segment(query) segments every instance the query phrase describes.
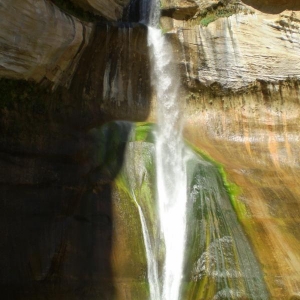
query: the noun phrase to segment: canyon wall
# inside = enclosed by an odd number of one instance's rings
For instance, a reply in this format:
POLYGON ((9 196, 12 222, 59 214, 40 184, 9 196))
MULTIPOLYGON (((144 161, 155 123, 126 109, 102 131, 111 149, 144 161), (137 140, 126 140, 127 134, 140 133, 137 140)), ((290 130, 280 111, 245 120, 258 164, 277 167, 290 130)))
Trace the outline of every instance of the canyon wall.
POLYGON ((0 76, 19 79, 33 80, 39 82, 46 79, 56 84, 65 84, 70 82, 75 68, 89 40, 92 30, 92 25, 83 22, 69 15, 67 15, 50 2, 44 0, 32 1, 28 0, 24 1, 13 0, 11 1, 3 1, 0 5, 1 26, 0 45, 0 76))
POLYGON ((128 0, 108 0, 110 1, 104 0, 72 0, 73 3, 78 5, 86 10, 87 10, 105 17, 109 20, 113 20, 115 21, 121 18, 123 13, 123 9, 128 5, 130 1, 128 0))
MULTIPOLYGON (((146 293, 146 270, 139 230, 134 231, 138 217, 137 212, 123 203, 130 203, 130 197, 119 188, 116 179, 123 164, 126 144, 130 139, 130 123, 98 127, 113 120, 155 121, 155 99, 151 91, 146 33, 146 27, 140 24, 108 22, 88 23, 65 13, 49 1, 3 1, 0 5, 0 76, 12 79, 25 79, 56 87, 55 91, 40 90, 40 86, 19 91, 14 84, 9 92, 10 101, 2 99, 0 125, 1 168, 0 179, 2 236, 1 257, 1 293, 15 299, 35 299, 46 296, 50 299, 77 299, 99 297, 110 299, 142 299, 146 293), (130 238, 141 255, 133 264, 130 238), (128 221, 124 209, 134 217, 128 221)), ((231 181, 240 187, 240 193, 232 204, 261 266, 271 299, 298 299, 300 295, 300 238, 298 233, 300 209, 299 190, 297 183, 299 177, 300 49, 300 5, 292 1, 179 1, 162 1, 161 27, 173 45, 182 80, 181 100, 186 104, 185 138, 223 165, 231 181)), ((87 10, 113 21, 120 18, 125 1, 71 1, 87 10)))
POLYGON ((184 3, 190 7, 180 10, 180 2, 168 1, 163 8, 162 24, 178 53, 178 61, 181 67, 183 84, 186 89, 186 122, 185 133, 187 140, 195 144, 224 165, 231 181, 237 184, 241 190, 234 205, 246 232, 261 263, 271 299, 296 299, 300 296, 299 281, 300 276, 299 269, 300 257, 298 251, 300 244, 297 229, 299 225, 299 192, 296 183, 299 176, 298 142, 299 124, 299 93, 300 20, 299 5, 286 1, 220 1, 203 1, 200 6, 195 2, 184 3))

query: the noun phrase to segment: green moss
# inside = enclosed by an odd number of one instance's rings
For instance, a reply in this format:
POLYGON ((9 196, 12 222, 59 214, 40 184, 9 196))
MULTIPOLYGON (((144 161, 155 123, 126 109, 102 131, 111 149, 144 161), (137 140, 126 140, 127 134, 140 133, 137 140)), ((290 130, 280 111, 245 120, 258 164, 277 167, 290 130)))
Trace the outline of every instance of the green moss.
MULTIPOLYGON (((221 291, 226 287, 235 287, 237 283, 241 289, 245 288, 247 294, 251 295, 252 275, 249 277, 253 270, 244 270, 243 267, 249 258, 255 263, 255 259, 252 255, 246 239, 241 230, 236 230, 239 226, 236 214, 240 217, 246 215, 246 208, 237 198, 241 189, 229 181, 222 165, 214 160, 206 153, 187 142, 188 146, 193 150, 194 154, 187 162, 187 173, 189 185, 188 190, 191 196, 187 210, 189 225, 189 230, 187 234, 186 245, 184 280, 182 293, 185 299, 189 300, 196 299, 212 299, 217 292, 221 291), (245 274, 238 281, 230 276, 217 280, 199 264, 204 253, 210 253, 213 250, 217 261, 222 260, 221 273, 233 269, 245 274), (220 251, 215 250, 218 245, 220 251)), ((121 227, 124 228, 123 237, 134 251, 130 258, 136 263, 126 262, 124 269, 129 268, 131 276, 146 283, 147 265, 146 256, 139 212, 139 207, 141 208, 150 238, 154 239, 159 236, 157 224, 157 213, 155 197, 156 189, 156 182, 155 163, 153 146, 146 142, 153 139, 154 124, 148 123, 137 123, 130 127, 127 122, 117 122, 101 127, 104 134, 104 143, 108 143, 115 135, 115 140, 112 146, 108 145, 109 152, 115 152, 115 154, 104 159, 105 162, 112 160, 118 156, 118 143, 124 143, 124 128, 130 129, 130 142, 136 142, 126 149, 126 159, 132 160, 122 166, 114 181, 118 197, 116 203, 121 227)), ((159 249, 157 254, 158 266, 162 266, 165 253, 163 245, 159 249)), ((219 265, 214 263, 214 259, 209 261, 203 260, 207 266, 218 272, 219 265)), ((147 293, 148 287, 145 283, 142 293, 147 293)), ((140 294, 136 294, 134 299, 141 299, 140 294)), ((260 278, 257 272, 255 277, 260 278)))
POLYGON ((130 245, 130 248, 128 248, 128 255, 130 256, 130 260, 127 261, 126 268, 121 272, 125 271, 123 275, 130 276, 135 279, 143 281, 146 280, 147 261, 146 256, 142 230, 139 213, 137 208, 135 198, 134 200, 132 193, 128 189, 125 178, 121 175, 116 178, 115 183, 115 187, 117 188, 118 194, 121 200, 117 202, 118 223, 123 229, 122 230, 123 234, 122 238, 126 244, 130 245))
POLYGON ((94 14, 85 10, 80 7, 75 5, 69 0, 51 0, 51 2, 55 4, 57 6, 62 10, 67 13, 83 21, 90 22, 100 21, 104 21, 105 19, 102 17, 94 14))
POLYGON ((206 26, 220 18, 227 18, 235 14, 239 13, 243 13, 248 14, 248 13, 252 13, 254 12, 244 7, 237 4, 227 4, 229 5, 225 6, 222 4, 218 4, 218 5, 212 8, 213 9, 208 9, 202 12, 196 20, 196 23, 203 25, 201 26, 206 26))
POLYGON ((210 13, 208 13, 205 17, 200 20, 200 24, 204 26, 206 26, 210 23, 215 21, 216 20, 220 18, 229 17, 235 13, 235 11, 228 10, 224 9, 225 10, 218 10, 214 12, 210 13))
POLYGON ((147 122, 138 122, 140 123, 136 123, 134 139, 136 141, 154 142, 154 138, 153 131, 155 125, 153 123, 147 122))
POLYGON ((245 205, 238 200, 238 197, 241 193, 241 189, 235 184, 229 181, 223 165, 220 163, 216 161, 211 157, 204 151, 196 147, 192 144, 187 141, 186 142, 195 152, 199 154, 206 160, 212 163, 218 170, 222 178, 223 184, 230 199, 230 201, 232 205, 240 220, 246 216, 247 214, 247 210, 245 205))

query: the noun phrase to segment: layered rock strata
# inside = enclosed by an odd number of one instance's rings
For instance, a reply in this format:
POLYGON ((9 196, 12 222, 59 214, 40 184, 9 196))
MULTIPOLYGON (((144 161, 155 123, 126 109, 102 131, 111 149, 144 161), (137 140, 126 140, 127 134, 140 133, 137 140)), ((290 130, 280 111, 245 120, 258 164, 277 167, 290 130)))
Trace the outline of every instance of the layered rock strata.
POLYGON ((103 16, 109 20, 115 21, 120 19, 122 16, 124 8, 125 7, 129 4, 130 0, 108 0, 110 1, 104 0, 72 0, 73 3, 78 5, 84 9, 100 15, 103 16))
POLYGON ((203 90, 200 94, 192 94, 189 99, 187 113, 189 117, 186 124, 186 135, 187 139, 208 153, 215 159, 223 164, 230 176, 230 180, 238 185, 241 189, 239 196, 233 205, 260 261, 266 282, 271 295, 271 299, 291 299, 300 295, 300 258, 299 254, 300 240, 298 228, 300 224, 300 196, 297 184, 300 174, 299 149, 300 95, 299 82, 295 81, 266 86, 262 83, 257 83, 257 89, 238 95, 217 96, 203 90))
POLYGON ((95 33, 79 64, 70 88, 71 93, 80 101, 84 101, 88 106, 94 103, 96 111, 110 115, 112 120, 145 120, 149 115, 152 104, 150 100, 151 96, 150 71, 149 58, 146 36, 146 27, 142 25, 134 23, 113 24, 113 23, 105 25, 99 24, 96 26, 95 33))
POLYGON ((170 38, 177 53, 177 60, 181 66, 182 76, 187 92, 187 119, 185 132, 187 139, 208 153, 219 162, 223 163, 231 178, 241 189, 237 202, 233 204, 259 258, 272 299, 297 299, 300 294, 299 285, 300 275, 299 270, 300 258, 298 250, 300 246, 297 228, 299 228, 299 191, 295 184, 300 176, 298 155, 300 146, 298 142, 299 123, 300 35, 300 20, 299 5, 288 1, 250 1, 226 2, 203 1, 193 12, 191 17, 184 6, 180 12, 180 2, 170 1, 165 6, 165 10, 161 21, 170 38))
POLYGON ((253 7, 261 11, 272 14, 280 13, 284 11, 285 10, 300 10, 300 3, 296 1, 290 0, 242 0, 245 4, 253 7))
POLYGON ((35 0, 13 0, 9 1, 5 0, 0 3, 0 25, 1 29, 0 40, 0 76, 18 79, 34 80, 39 82, 45 78, 55 84, 67 84, 71 79, 75 68, 89 40, 92 30, 92 26, 64 13, 49 1, 43 0, 33 1, 35 0))
POLYGON ((300 78, 299 50, 300 46, 300 12, 286 11, 279 15, 272 15, 255 11, 249 7, 245 7, 241 12, 228 17, 220 17, 204 27, 201 23, 205 17, 192 19, 188 21, 180 20, 173 20, 173 27, 178 28, 178 35, 183 53, 182 64, 185 71, 185 80, 190 88, 202 84, 206 86, 217 84, 223 89, 238 90, 248 88, 258 80, 273 83, 290 78, 300 78))

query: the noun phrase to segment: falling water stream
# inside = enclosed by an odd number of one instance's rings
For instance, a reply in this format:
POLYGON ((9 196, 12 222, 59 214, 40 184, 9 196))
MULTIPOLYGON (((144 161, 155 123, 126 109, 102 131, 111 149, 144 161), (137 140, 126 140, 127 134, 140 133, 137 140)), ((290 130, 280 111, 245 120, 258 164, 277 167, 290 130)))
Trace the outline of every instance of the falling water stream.
MULTIPOLYGON (((177 70, 173 61, 172 48, 158 27, 160 12, 159 3, 157 0, 153 0, 149 8, 150 12, 148 22, 148 44, 151 56, 152 74, 152 84, 156 95, 157 107, 157 127, 155 149, 156 164, 157 194, 158 212, 161 237, 161 242, 164 246, 164 260, 161 277, 162 283, 160 291, 151 286, 159 280, 153 280, 153 274, 149 276, 151 296, 151 300, 175 300, 179 299, 185 248, 187 188, 186 164, 184 161, 184 145, 181 137, 182 119, 179 102, 178 95, 180 84, 177 70)), ((152 259, 148 255, 148 261, 152 259)))
MULTIPOLYGON (((126 188, 137 208, 140 221, 147 262, 147 277, 149 285, 149 300, 214 299, 240 299, 267 300, 268 296, 257 261, 240 226, 218 170, 215 165, 203 158, 185 145, 182 138, 183 116, 184 109, 179 96, 180 88, 179 73, 175 65, 171 45, 158 27, 160 12, 158 0, 141 0, 141 23, 148 25, 148 43, 151 65, 151 80, 157 104, 157 125, 154 131, 154 146, 153 140, 136 143, 134 130, 132 139, 128 146, 122 178, 122 189, 126 188), (152 192, 156 185, 156 196, 154 201, 152 192), (154 160, 155 168, 150 167, 154 160), (151 183, 155 177, 155 183, 151 183)), ((148 125, 148 134, 153 133, 153 127, 148 125)), ((122 127, 123 121, 116 125, 122 127)))
POLYGON ((181 123, 177 96, 179 84, 172 68, 172 56, 169 47, 159 30, 153 28, 149 28, 148 38, 150 47, 152 48, 154 60, 153 64, 153 79, 157 97, 158 115, 158 127, 156 137, 156 155, 157 197, 159 213, 159 220, 161 232, 165 247, 165 261, 163 271, 163 275, 162 294, 161 299, 166 300, 177 300, 179 296, 180 280, 181 282, 185 243, 186 215, 186 210, 187 190, 185 165, 183 157, 184 145, 181 138, 181 123))

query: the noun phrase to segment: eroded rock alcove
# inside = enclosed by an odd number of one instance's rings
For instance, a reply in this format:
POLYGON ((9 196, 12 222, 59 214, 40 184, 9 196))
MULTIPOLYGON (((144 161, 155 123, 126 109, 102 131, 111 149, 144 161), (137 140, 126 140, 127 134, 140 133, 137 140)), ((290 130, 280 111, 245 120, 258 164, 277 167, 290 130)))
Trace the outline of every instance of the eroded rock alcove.
MULTIPOLYGON (((127 21, 132 10, 128 6, 138 10, 138 1, 71 1, 25 0, 3 0, 0 6, 0 133, 0 201, 1 208, 0 291, 5 299, 96 299, 143 299, 147 289, 144 257, 138 229, 135 233, 133 243, 138 251, 137 257, 133 257, 128 245, 137 218, 126 219, 121 212, 127 209, 134 217, 136 213, 124 204, 116 205, 121 197, 115 181, 123 165, 126 144, 130 138, 131 123, 116 123, 100 133, 96 129, 111 121, 130 121, 135 122, 154 121, 156 104, 151 89, 146 35, 148 29, 142 24, 127 21)), ((170 1, 161 2, 162 13, 161 26, 173 46, 183 85, 182 99, 186 104, 185 138, 223 165, 229 180, 239 186, 240 191, 234 203, 234 209, 259 262, 271 299, 297 299, 300 295, 300 263, 299 248, 300 192, 297 184, 299 176, 299 146, 300 8, 296 1, 170 1)))

